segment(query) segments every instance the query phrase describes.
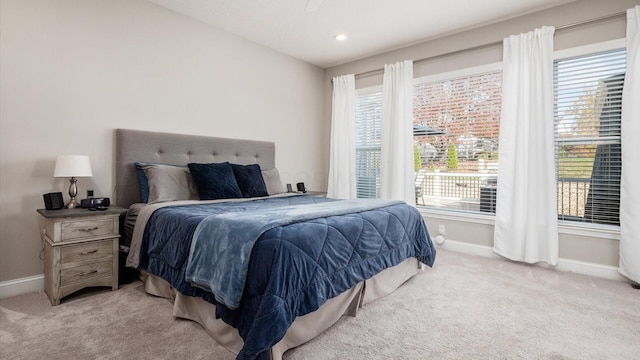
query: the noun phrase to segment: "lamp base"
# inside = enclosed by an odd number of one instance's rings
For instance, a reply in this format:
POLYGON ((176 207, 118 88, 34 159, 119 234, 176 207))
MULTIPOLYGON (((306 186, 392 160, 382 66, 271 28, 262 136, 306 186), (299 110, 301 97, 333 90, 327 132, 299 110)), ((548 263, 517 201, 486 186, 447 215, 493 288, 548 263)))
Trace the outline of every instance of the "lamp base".
POLYGON ((68 204, 67 203, 66 208, 70 209, 75 208, 79 208, 81 207, 79 203, 74 199, 76 198, 72 198, 68 204))
POLYGON ((79 208, 80 206, 81 205, 76 202, 75 198, 77 194, 77 180, 75 177, 71 177, 70 180, 69 193, 70 197, 70 201, 67 205, 66 208, 70 209, 75 208, 79 208))

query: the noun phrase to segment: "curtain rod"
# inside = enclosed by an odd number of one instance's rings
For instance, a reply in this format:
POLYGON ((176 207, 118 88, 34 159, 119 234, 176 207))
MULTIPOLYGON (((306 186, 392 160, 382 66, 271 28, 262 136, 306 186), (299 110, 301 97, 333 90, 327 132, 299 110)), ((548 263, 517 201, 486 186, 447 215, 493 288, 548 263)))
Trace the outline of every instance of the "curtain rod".
MULTIPOLYGON (((456 55, 462 53, 502 44, 504 40, 500 40, 457 50, 450 52, 421 58, 413 61, 414 64, 430 60, 456 55)), ((605 21, 627 15, 625 11, 599 17, 569 24, 555 27, 556 31, 568 30, 577 27, 591 24, 605 21)), ((383 74, 385 68, 381 68, 355 74, 355 79, 360 78, 383 74)))

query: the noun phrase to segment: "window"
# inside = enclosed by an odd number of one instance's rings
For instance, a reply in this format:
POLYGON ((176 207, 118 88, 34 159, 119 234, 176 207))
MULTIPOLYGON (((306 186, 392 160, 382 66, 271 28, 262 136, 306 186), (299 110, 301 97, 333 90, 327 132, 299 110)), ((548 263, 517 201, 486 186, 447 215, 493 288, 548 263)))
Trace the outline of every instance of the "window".
POLYGON ((414 96, 414 131, 417 204, 426 206, 459 210, 495 213, 495 204, 498 162, 498 140, 501 104, 501 85, 502 73, 499 64, 481 67, 416 80, 414 96))
MULTIPOLYGON (((596 224, 619 225, 619 209, 621 162, 620 124, 622 89, 626 64, 626 54, 623 39, 555 52, 554 68, 555 133, 558 205, 559 219, 596 224)), ((498 167, 498 140, 501 104, 501 63, 474 68, 417 79, 414 91, 414 148, 416 195, 417 205, 422 206, 476 212, 495 213, 496 190, 498 167)), ((356 110, 357 150, 357 177, 358 197, 379 197, 381 108, 382 98, 381 88, 358 90, 356 110)))
POLYGON ((559 219, 592 223, 619 225, 619 213, 621 161, 620 128, 622 90, 626 61, 626 53, 624 48, 565 57, 556 56, 554 67, 555 122, 556 142, 556 157, 558 188, 558 207, 559 219))
POLYGON ((382 107, 382 95, 381 88, 374 88, 367 91, 358 91, 356 95, 356 176, 357 198, 378 198, 380 193, 381 131, 382 107))
MULTIPOLYGON (((414 92, 414 147, 416 198, 417 205, 472 211, 495 212, 495 190, 497 171, 497 153, 501 98, 501 71, 498 63, 485 67, 479 67, 416 80, 414 92)), ((380 158, 382 103, 381 87, 358 90, 356 98, 356 142, 357 164, 356 172, 358 197, 378 197, 380 186, 380 158)))

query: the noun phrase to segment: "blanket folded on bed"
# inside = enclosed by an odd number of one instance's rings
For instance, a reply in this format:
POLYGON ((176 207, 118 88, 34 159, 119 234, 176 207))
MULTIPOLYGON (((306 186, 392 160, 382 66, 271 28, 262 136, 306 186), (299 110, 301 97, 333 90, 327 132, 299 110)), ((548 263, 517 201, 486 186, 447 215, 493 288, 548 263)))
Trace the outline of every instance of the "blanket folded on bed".
POLYGON ((318 218, 351 214, 390 206, 402 202, 366 199, 339 201, 261 209, 253 211, 233 212, 209 216, 199 223, 193 236, 186 272, 186 280, 196 286, 213 293, 217 301, 232 309, 239 307, 244 288, 250 256, 255 242, 266 231, 276 227, 318 218))

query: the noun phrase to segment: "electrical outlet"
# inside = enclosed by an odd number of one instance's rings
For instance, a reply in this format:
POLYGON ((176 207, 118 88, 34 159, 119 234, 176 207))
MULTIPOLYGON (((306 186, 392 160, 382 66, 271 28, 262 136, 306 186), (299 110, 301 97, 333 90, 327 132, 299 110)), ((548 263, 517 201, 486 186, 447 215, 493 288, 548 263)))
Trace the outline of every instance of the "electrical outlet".
POLYGON ((445 225, 443 224, 439 224, 438 229, 440 235, 445 235, 445 225))

